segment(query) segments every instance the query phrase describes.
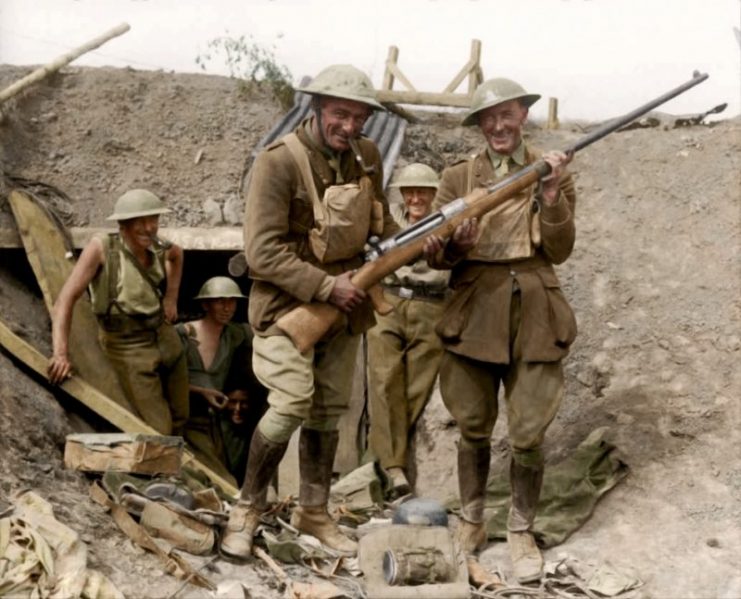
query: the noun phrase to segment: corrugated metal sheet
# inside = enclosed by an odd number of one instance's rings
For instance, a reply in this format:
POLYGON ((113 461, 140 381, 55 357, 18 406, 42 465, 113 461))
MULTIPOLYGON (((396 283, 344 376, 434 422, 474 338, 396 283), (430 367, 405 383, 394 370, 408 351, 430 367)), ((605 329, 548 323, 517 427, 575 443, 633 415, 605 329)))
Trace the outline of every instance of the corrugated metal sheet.
MULTIPOLYGON (((384 111, 375 111, 365 124, 363 133, 374 141, 378 147, 383 161, 384 187, 388 185, 401 149, 406 127, 407 121, 396 114, 384 111)), ((285 115, 265 136, 253 151, 253 158, 266 146, 295 129, 303 119, 309 116, 310 110, 311 96, 297 91, 293 107, 285 115)))

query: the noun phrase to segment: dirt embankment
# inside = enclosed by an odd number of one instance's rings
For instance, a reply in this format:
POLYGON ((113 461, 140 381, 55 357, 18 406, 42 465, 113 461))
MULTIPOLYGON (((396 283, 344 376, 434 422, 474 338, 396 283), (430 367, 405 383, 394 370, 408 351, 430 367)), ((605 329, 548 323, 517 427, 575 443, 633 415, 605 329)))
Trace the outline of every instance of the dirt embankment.
MULTIPOLYGON (((633 571, 647 583, 638 597, 741 597, 739 522, 741 518, 741 390, 741 284, 739 266, 741 195, 741 121, 737 118, 708 127, 639 129, 613 135, 578 154, 573 166, 578 187, 577 244, 572 257, 557 270, 578 317, 580 335, 566 364, 567 397, 546 441, 550 463, 560 460, 594 429, 605 425, 631 467, 630 477, 601 501, 592 519, 561 546, 547 552, 551 560, 564 553, 633 571)), ((102 225, 118 194, 133 186, 145 186, 162 195, 175 210, 167 224, 208 226, 213 220, 213 203, 237 221, 242 208, 237 193, 246 157, 281 114, 269 97, 244 97, 235 81, 219 77, 108 69, 69 69, 30 90, 9 108, 0 129, 0 163, 7 174, 48 182, 66 192, 70 203, 59 207, 69 225, 102 225)), ((0 353, 0 500, 22 487, 34 487, 53 502, 58 517, 77 530, 90 545, 92 565, 111 577, 127 596, 167 596, 180 584, 162 573, 154 559, 131 548, 99 508, 88 500, 85 477, 62 470, 61 449, 70 421, 48 389, 0 353)), ((441 498, 455 492, 454 455, 455 428, 435 394, 416 435, 419 493, 441 498)), ((458 127, 451 116, 423 113, 421 123, 409 127, 400 164, 419 160, 439 169, 467 155, 481 144, 477 131, 458 127)), ((0 263, 0 310, 14 330, 44 350, 49 348, 48 318, 35 286, 22 282, 22 252, 0 263)), ((559 132, 530 128, 530 141, 541 147, 564 147, 582 134, 580 127, 565 125, 559 132)), ((248 576, 265 597, 277 595, 258 571, 249 566, 223 575, 248 576)), ((507 453, 502 420, 495 431, 493 469, 504 468, 507 453)), ((503 545, 492 546, 484 555, 483 562, 508 568, 503 545)), ((0 88, 25 73, 24 69, 1 67, 0 88)), ((13 225, 6 203, 1 202, 0 227, 13 225)))

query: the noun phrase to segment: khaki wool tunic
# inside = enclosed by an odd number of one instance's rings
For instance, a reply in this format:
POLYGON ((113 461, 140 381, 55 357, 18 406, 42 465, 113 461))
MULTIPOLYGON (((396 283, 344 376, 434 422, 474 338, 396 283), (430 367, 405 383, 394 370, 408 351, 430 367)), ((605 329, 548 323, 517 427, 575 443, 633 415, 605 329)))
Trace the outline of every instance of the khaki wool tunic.
MULTIPOLYGON (((246 256, 253 284, 250 292, 249 321, 258 336, 283 335, 275 324, 278 318, 301 304, 313 301, 325 302, 329 298, 336 275, 358 268, 363 264, 363 255, 327 264, 320 263, 309 248, 309 232, 314 226, 314 213, 311 198, 303 182, 299 168, 284 141, 278 140, 259 154, 253 167, 247 193, 244 231, 246 256)), ((311 138, 307 131, 314 116, 297 127, 295 132, 307 151, 318 195, 321 199, 328 187, 336 184, 356 182, 364 175, 363 170, 351 151, 342 152, 337 158, 339 162, 339 174, 330 166, 329 158, 311 138)), ((360 138, 357 142, 364 165, 374 170, 371 175, 376 199, 382 203, 384 215, 384 237, 395 233, 400 229, 391 217, 382 186, 382 161, 376 145, 368 138, 360 138)), ((350 332, 355 335, 367 330, 375 321, 368 301, 344 318, 350 332)))
MULTIPOLYGON (((479 226, 480 236, 476 246, 465 256, 451 256, 447 250, 433 260, 433 266, 452 269, 450 283, 453 293, 437 330, 447 350, 466 357, 489 363, 509 364, 512 359, 520 359, 526 362, 556 362, 565 356, 576 335, 576 322, 552 265, 564 262, 570 256, 575 240, 574 215, 576 196, 572 177, 568 173, 561 178, 559 198, 553 206, 546 206, 535 197, 536 189, 532 186, 482 218, 479 226), (510 305, 515 284, 521 292, 521 322, 517 348, 510 349, 510 305), (539 245, 523 243, 523 230, 532 225, 537 218, 541 239, 539 245)), ((445 170, 432 209, 437 210, 454 199, 465 196, 470 189, 488 186, 498 181, 489 153, 484 149, 470 161, 461 162, 445 170)), ((514 172, 538 160, 542 153, 525 145, 524 165, 510 164, 509 173, 514 172)))

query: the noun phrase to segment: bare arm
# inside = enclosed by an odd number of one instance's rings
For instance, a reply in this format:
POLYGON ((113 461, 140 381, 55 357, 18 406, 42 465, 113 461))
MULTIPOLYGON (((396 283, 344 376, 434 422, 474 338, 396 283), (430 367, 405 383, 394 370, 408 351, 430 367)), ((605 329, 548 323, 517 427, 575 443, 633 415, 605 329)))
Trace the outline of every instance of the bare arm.
POLYGON ((183 249, 174 243, 167 251, 165 264, 166 276, 166 289, 163 301, 163 306, 166 320, 171 323, 177 320, 178 312, 177 307, 178 297, 182 276, 184 256, 183 249))
POLYGON ((72 368, 68 356, 68 342, 73 310, 78 299, 104 263, 104 251, 102 242, 94 237, 82 252, 69 277, 63 286, 52 309, 52 336, 53 354, 48 366, 48 376, 51 383, 58 384, 70 376, 72 368))

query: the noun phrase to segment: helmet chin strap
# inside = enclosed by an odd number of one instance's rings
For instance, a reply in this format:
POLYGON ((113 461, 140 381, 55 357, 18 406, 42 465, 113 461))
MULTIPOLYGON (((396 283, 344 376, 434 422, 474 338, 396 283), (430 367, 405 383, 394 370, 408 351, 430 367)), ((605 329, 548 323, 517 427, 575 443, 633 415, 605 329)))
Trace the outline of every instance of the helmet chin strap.
POLYGON ((319 135, 319 139, 324 146, 328 148, 330 147, 324 133, 322 125, 321 108, 321 97, 316 95, 312 97, 311 105, 314 112, 316 122, 319 135))

